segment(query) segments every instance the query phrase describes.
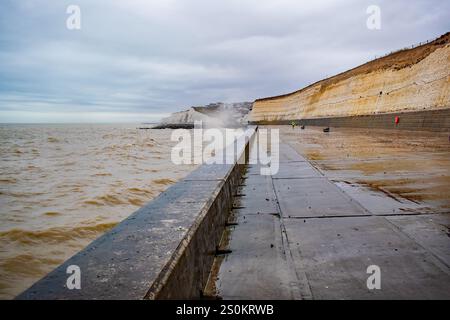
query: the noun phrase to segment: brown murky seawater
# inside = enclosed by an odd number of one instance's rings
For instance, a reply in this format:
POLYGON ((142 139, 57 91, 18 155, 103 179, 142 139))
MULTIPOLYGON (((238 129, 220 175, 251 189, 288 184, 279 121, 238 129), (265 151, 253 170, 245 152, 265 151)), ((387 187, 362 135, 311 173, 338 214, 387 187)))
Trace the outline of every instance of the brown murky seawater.
POLYGON ((12 298, 40 278, 147 202, 194 169, 194 165, 174 165, 170 160, 170 151, 175 142, 170 141, 171 130, 137 130, 138 125, 0 125, 0 299, 12 298))

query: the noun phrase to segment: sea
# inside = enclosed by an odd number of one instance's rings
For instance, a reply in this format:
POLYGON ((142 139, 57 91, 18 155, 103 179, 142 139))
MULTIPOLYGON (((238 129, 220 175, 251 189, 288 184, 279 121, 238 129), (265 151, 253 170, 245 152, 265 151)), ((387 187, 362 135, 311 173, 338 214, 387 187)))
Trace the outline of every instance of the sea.
POLYGON ((170 140, 172 129, 139 129, 140 124, 0 124, 0 299, 11 299, 77 252, 173 184, 184 177, 196 167, 192 164, 175 164, 170 160, 171 148, 177 143, 170 140))

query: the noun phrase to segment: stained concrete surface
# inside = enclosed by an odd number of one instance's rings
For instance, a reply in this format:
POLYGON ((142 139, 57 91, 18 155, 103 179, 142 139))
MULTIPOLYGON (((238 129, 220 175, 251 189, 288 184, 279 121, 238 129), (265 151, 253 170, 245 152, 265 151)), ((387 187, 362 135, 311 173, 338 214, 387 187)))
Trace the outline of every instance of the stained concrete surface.
POLYGON ((326 178, 306 178, 302 179, 298 178, 292 179, 274 179, 274 185, 283 217, 317 217, 332 216, 355 215, 363 215, 368 213, 357 203, 343 193, 326 178))
POLYGON ((222 261, 220 282, 217 287, 223 298, 228 299, 246 299, 250 297, 254 299, 269 299, 275 297, 279 299, 297 299, 301 297, 295 282, 291 283, 293 270, 289 270, 290 267, 286 260, 286 255, 282 244, 279 219, 272 214, 246 215, 239 214, 237 221, 239 225, 232 233, 232 241, 229 248, 233 252, 222 261), (252 266, 261 266, 256 269, 252 266))
POLYGON ((228 299, 450 299, 450 225, 449 202, 450 146, 445 135, 423 133, 401 134, 382 130, 369 133, 363 130, 333 129, 327 135, 319 129, 293 130, 286 126, 281 128, 280 170, 278 175, 263 177, 258 174, 260 168, 256 165, 250 166, 241 187, 239 196, 231 216, 232 223, 222 244, 232 252, 220 258, 220 262, 210 279, 215 291, 209 293, 228 299), (366 283, 369 276, 366 268, 375 264, 381 268, 381 289, 368 290, 366 283), (372 181, 378 181, 378 187, 371 186, 372 181), (428 192, 429 183, 436 192, 428 192))
POLYGON ((441 265, 434 255, 404 234, 395 230, 383 217, 342 217, 340 218, 310 219, 305 222, 297 220, 285 222, 291 250, 298 250, 298 259, 294 260, 295 265, 299 272, 305 272, 315 299, 397 299, 401 298, 412 299, 450 298, 450 276, 447 267, 441 265), (369 290, 366 285, 367 276, 366 270, 369 265, 378 265, 381 270, 381 290, 369 290))

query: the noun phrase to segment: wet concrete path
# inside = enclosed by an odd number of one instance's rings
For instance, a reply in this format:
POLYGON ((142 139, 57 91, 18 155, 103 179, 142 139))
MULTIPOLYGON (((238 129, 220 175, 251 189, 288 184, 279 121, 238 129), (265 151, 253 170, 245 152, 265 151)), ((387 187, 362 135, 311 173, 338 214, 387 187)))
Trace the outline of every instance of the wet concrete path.
POLYGON ((331 180, 300 155, 286 141, 280 144, 280 170, 275 176, 261 176, 257 165, 250 165, 237 195, 222 246, 231 252, 216 259, 216 269, 208 290, 213 290, 216 295, 225 299, 444 299, 450 299, 450 214, 415 211, 396 211, 384 206, 382 197, 374 198, 361 190, 348 192, 345 187, 331 180), (371 265, 378 265, 381 271, 381 289, 368 290, 366 282, 369 276, 366 269, 371 265))

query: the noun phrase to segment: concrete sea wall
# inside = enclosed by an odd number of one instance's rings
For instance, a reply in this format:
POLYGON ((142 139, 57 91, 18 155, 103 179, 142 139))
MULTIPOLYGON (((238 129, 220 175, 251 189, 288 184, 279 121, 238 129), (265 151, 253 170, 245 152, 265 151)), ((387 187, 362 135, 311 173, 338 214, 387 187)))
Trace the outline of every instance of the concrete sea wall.
POLYGON ((281 96, 259 99, 254 102, 253 109, 250 116, 250 121, 254 123, 278 123, 289 120, 351 117, 423 111, 450 109, 450 46, 449 41, 450 35, 446 34, 431 43, 412 49, 402 51, 373 61, 333 77, 318 82, 298 91, 281 96))
POLYGON ((406 112, 390 113, 374 115, 365 115, 345 117, 316 118, 269 121, 260 121, 254 123, 269 125, 290 125, 294 121, 299 126, 344 127, 362 128, 381 129, 430 131, 439 132, 450 132, 450 109, 435 110, 411 112, 406 112), (397 117, 399 122, 394 122, 397 117))
POLYGON ((247 102, 225 103, 220 102, 216 103, 211 103, 205 106, 190 107, 188 110, 172 113, 169 117, 162 119, 159 124, 152 128, 178 128, 189 127, 193 128, 195 122, 199 121, 203 122, 203 126, 208 127, 231 128, 242 127, 247 124, 248 114, 251 109, 253 102, 247 102))
MULTIPOLYGON (((237 160, 232 164, 222 164, 202 165, 182 180, 169 188, 155 199, 134 213, 118 225, 62 264, 17 297, 17 299, 184 299, 199 298, 207 281, 211 268, 232 204, 232 198, 235 193, 242 175, 242 171, 249 156, 249 141, 241 145, 237 144, 237 160), (72 265, 78 266, 81 271, 81 289, 68 289, 66 283, 69 276, 66 269, 72 265)), ((257 127, 250 127, 244 134, 252 140, 257 127)))

